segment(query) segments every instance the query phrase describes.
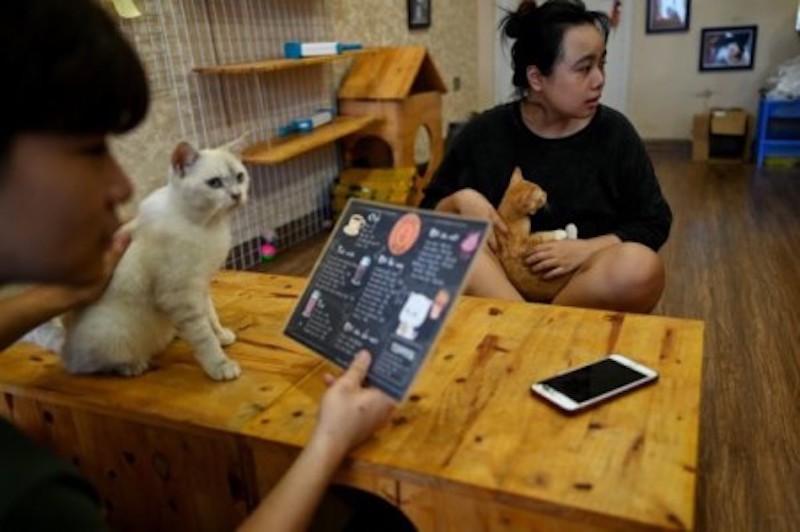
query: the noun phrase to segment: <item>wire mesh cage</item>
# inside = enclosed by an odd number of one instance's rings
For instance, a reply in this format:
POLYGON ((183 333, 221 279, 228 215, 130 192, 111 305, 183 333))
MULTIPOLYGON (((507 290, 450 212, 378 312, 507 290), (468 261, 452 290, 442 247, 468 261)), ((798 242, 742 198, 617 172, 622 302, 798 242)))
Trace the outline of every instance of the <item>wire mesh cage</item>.
MULTIPOLYGON (((170 114, 173 118, 162 117, 164 136, 177 135, 173 142, 186 139, 204 147, 219 146, 244 134, 252 141, 267 140, 274 136, 279 126, 299 117, 310 115, 315 109, 335 107, 334 73, 329 65, 316 65, 286 70, 238 75, 207 75, 194 73, 193 68, 282 57, 284 42, 290 40, 313 41, 331 40, 332 27, 323 0, 142 0, 137 3, 143 16, 132 19, 120 19, 121 26, 141 56, 147 70, 153 96, 155 113, 170 114)), ((251 269, 259 264, 261 246, 268 234, 276 234, 278 248, 300 242, 320 232, 330 216, 330 188, 340 168, 337 148, 331 144, 277 165, 248 165, 251 178, 250 200, 237 213, 233 222, 234 245, 225 266, 237 269, 251 269)))

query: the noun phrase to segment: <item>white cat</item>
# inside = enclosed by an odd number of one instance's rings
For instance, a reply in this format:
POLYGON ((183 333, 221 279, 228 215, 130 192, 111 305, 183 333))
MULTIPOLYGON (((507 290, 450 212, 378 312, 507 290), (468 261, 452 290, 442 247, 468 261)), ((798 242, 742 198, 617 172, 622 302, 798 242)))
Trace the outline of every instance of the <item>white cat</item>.
POLYGON ((176 333, 192 346, 196 358, 211 379, 230 380, 240 376, 239 364, 227 357, 221 347, 235 342, 235 333, 221 326, 209 294, 209 281, 223 263, 231 245, 229 222, 232 212, 247 200, 249 174, 235 155, 226 148, 197 150, 184 141, 174 149, 168 183, 142 200, 138 216, 122 229, 131 232, 132 242, 119 264, 106 292, 96 303, 74 314, 67 322, 65 343, 61 354, 67 368, 74 373, 116 373, 128 376, 139 375, 148 369, 151 357, 165 349, 176 333))

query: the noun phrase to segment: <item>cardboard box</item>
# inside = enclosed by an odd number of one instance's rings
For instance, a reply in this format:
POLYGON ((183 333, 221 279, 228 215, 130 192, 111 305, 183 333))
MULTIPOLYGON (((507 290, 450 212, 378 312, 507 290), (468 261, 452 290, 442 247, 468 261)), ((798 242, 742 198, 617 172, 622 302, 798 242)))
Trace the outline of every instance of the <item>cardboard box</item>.
POLYGON ((716 135, 725 135, 746 136, 747 132, 747 126, 748 114, 743 109, 733 108, 731 109, 712 109, 710 115, 711 115, 710 124, 710 133, 716 135))
POLYGON ((753 117, 743 109, 713 109, 708 113, 694 115, 692 131, 692 161, 727 162, 741 162, 749 159, 749 148, 753 133, 753 117))
POLYGON ((697 114, 693 117, 692 140, 692 161, 704 161, 708 160, 709 146, 708 148, 709 128, 709 114, 697 114))

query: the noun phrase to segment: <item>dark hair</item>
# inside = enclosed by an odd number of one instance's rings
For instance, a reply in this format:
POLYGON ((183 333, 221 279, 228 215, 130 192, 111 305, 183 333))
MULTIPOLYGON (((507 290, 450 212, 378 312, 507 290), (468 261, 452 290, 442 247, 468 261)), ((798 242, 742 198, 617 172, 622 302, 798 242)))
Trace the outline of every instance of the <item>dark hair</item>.
POLYGON ((533 0, 522 0, 516 12, 508 12, 501 22, 501 27, 505 38, 515 39, 511 52, 513 70, 513 83, 521 93, 528 89, 527 67, 532 65, 537 67, 544 77, 551 74, 555 62, 563 55, 563 37, 566 30, 572 27, 588 24, 598 28, 607 42, 610 25, 609 17, 605 13, 587 10, 582 0, 549 0, 540 6, 533 0))
POLYGON ((0 124, 0 166, 4 161, 13 139, 20 133, 104 134, 125 132, 136 126, 145 117, 149 103, 149 93, 144 70, 133 48, 124 38, 108 14, 94 0, 5 0, 0 20, 0 68, 6 79, 0 88, 0 101, 3 108, 0 124))

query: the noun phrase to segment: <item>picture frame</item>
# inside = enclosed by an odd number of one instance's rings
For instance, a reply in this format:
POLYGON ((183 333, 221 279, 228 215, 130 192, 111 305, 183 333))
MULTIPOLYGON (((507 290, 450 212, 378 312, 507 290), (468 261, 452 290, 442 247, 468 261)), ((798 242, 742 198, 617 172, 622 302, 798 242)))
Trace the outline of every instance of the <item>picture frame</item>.
POLYGON ((407 0, 408 29, 422 29, 430 27, 431 23, 431 0, 407 0))
POLYGON ((647 9, 646 22, 646 33, 688 32, 689 31, 691 10, 691 0, 646 0, 647 9))
POLYGON ((699 66, 700 71, 752 70, 754 66, 757 40, 757 25, 722 27, 703 28, 701 32, 699 66))
POLYGON ((798 4, 797 13, 795 23, 795 30, 800 33, 800 0, 798 2, 798 4))

